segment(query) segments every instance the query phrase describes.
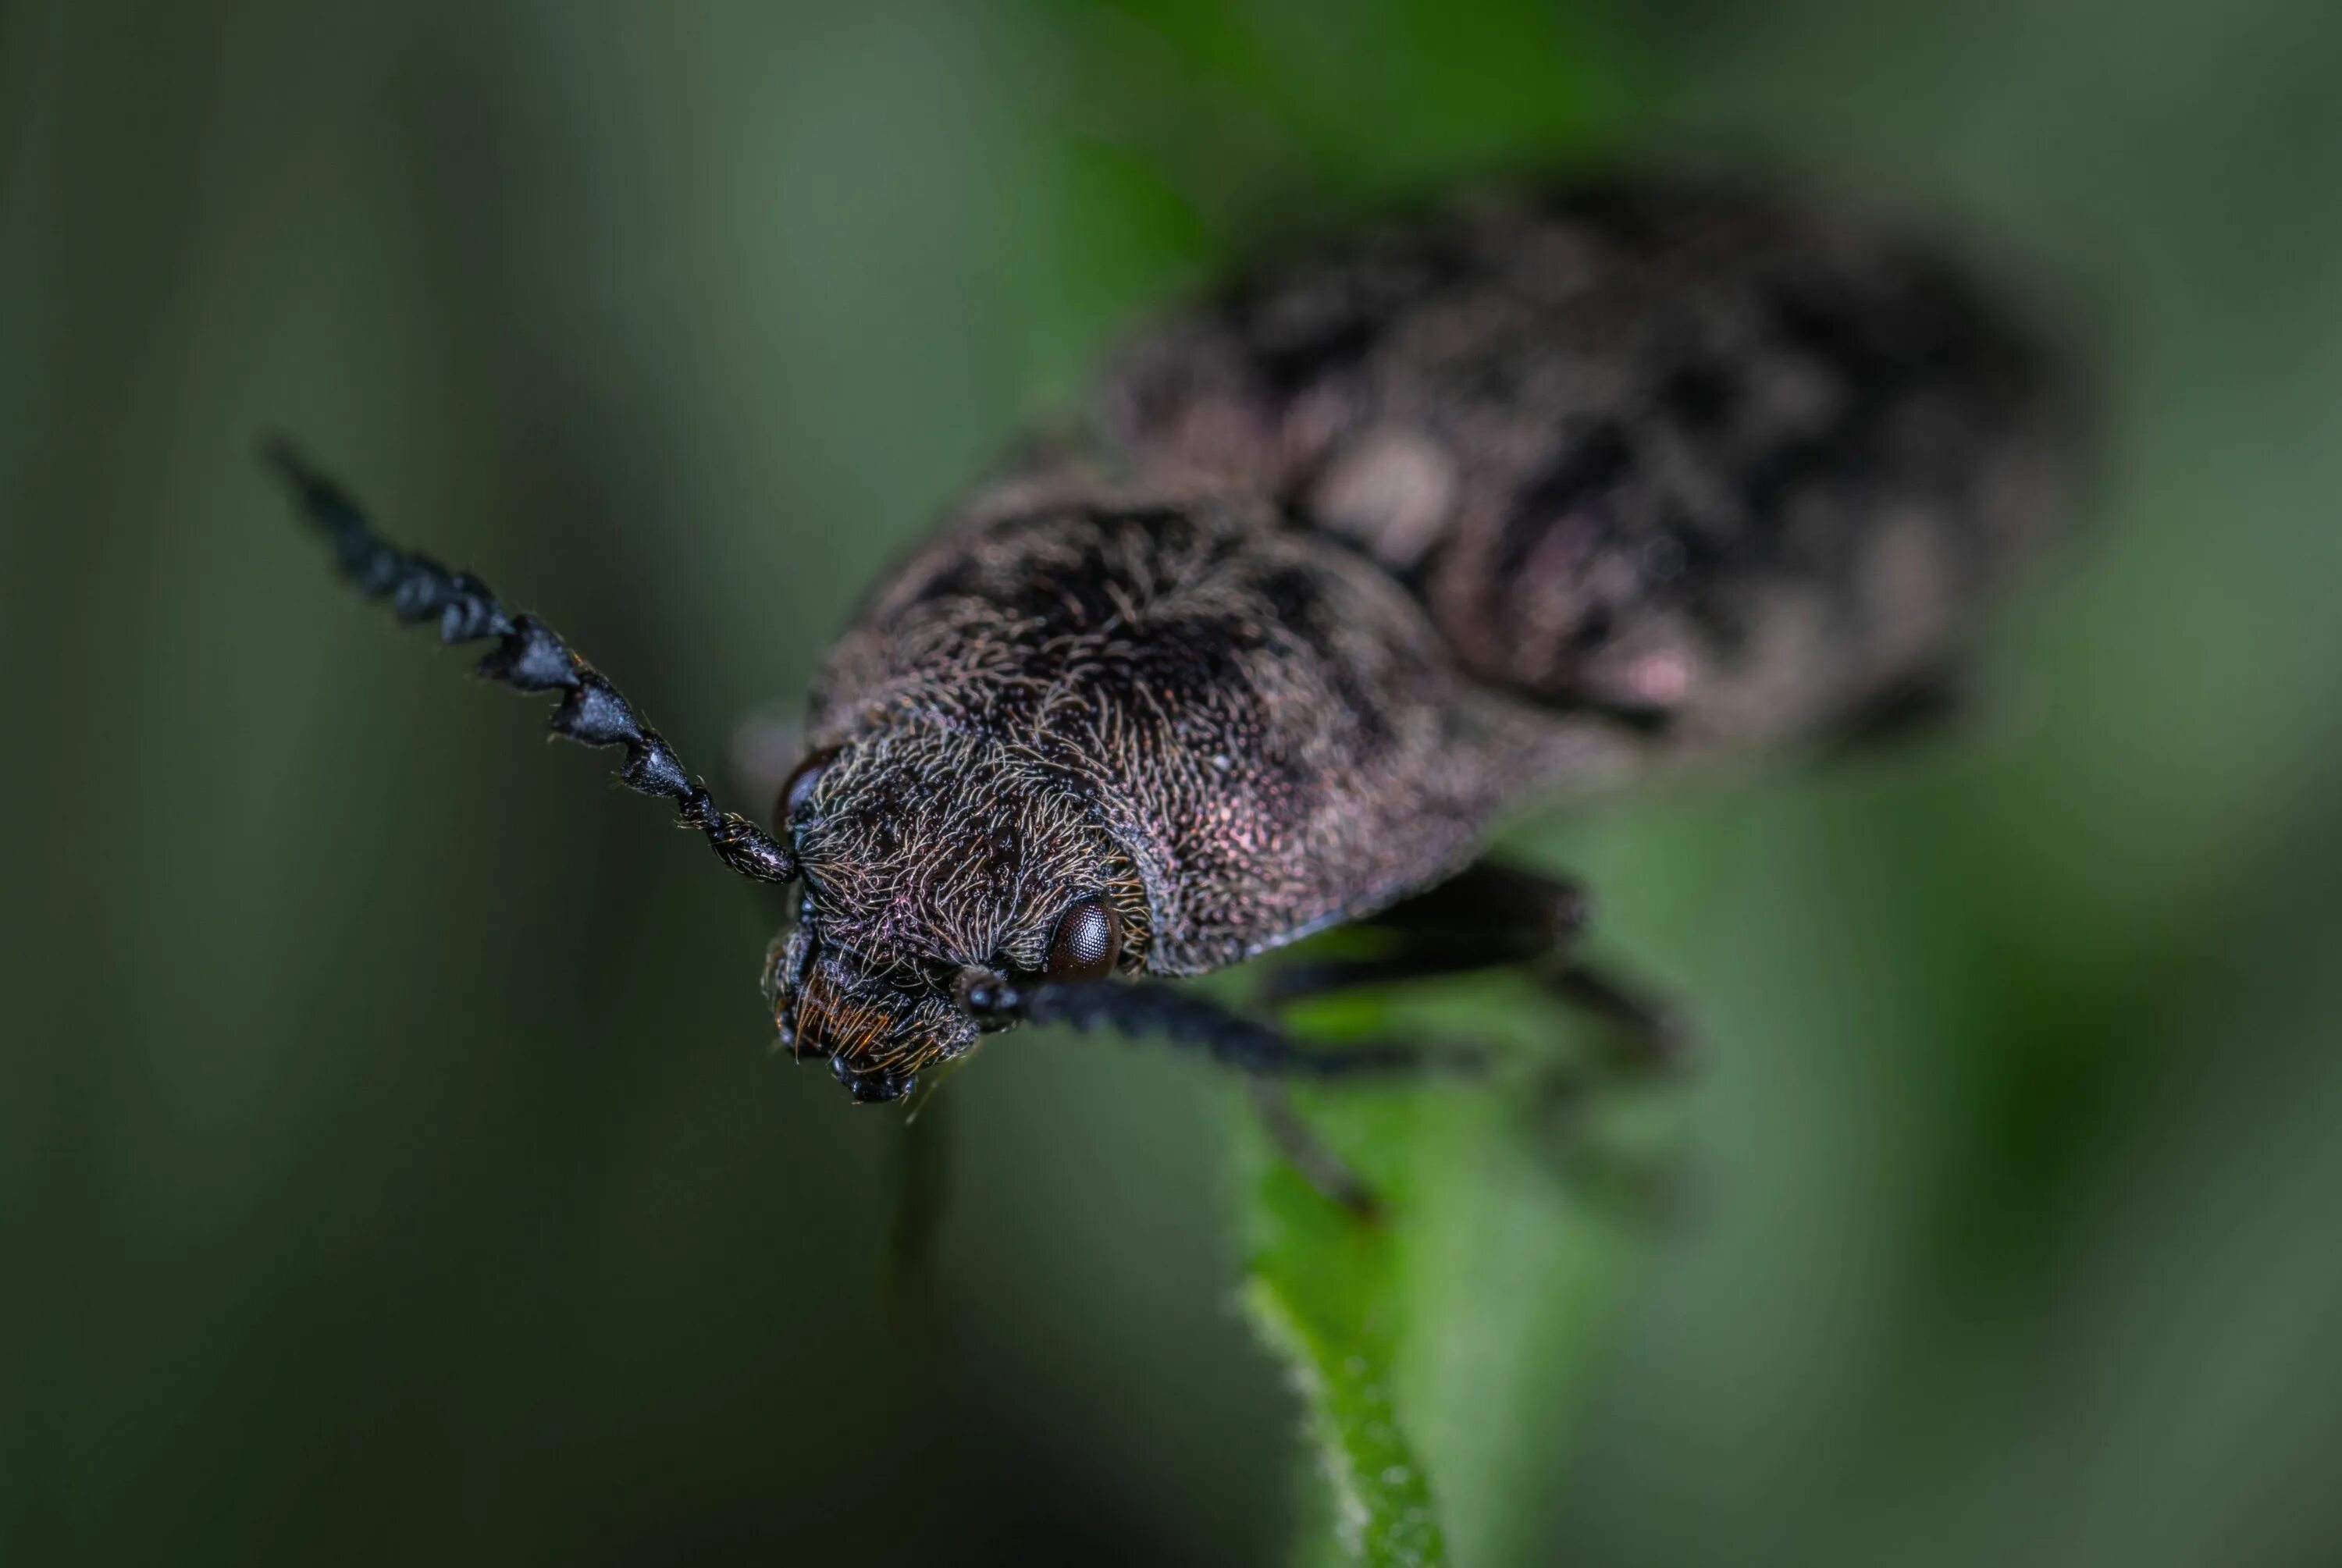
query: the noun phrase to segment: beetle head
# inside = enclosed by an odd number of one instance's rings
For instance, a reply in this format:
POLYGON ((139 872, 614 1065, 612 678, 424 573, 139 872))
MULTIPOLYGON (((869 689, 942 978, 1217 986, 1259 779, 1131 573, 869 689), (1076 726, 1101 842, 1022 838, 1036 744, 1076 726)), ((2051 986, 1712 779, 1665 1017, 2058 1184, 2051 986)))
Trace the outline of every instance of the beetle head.
POLYGON ((1130 864, 1069 782, 1019 748, 928 727, 883 728, 806 759, 782 794, 780 827, 796 848, 805 882, 797 923, 776 942, 768 973, 779 1036, 796 1056, 824 1056, 856 1101, 889 1100, 911 1093, 921 1074, 966 1054, 984 1033, 1013 1025, 1032 986, 1054 980, 1095 979, 1140 963, 1147 924, 1146 902, 1130 864))

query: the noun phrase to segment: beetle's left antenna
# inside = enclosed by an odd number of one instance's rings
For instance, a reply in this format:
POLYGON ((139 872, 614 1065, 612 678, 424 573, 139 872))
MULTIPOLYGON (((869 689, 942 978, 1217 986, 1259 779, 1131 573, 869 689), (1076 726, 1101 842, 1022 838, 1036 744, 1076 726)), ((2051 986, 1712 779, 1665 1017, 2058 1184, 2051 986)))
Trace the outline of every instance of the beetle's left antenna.
POLYGON ((385 598, 403 624, 435 621, 442 642, 450 644, 495 638, 498 644, 478 664, 480 674, 523 693, 561 692, 561 700, 549 723, 554 733, 592 746, 623 745, 627 759, 616 776, 633 790, 675 801, 683 824, 704 833, 717 856, 736 873, 765 883, 793 881, 797 864, 788 850, 756 824, 736 814, 718 812, 704 784, 686 772, 679 759, 656 730, 641 721, 625 697, 535 616, 508 613, 485 584, 468 573, 451 571, 426 556, 400 549, 375 534, 360 508, 339 485, 309 464, 289 443, 278 437, 264 444, 263 459, 285 478, 304 517, 328 538, 343 574, 368 597, 385 598))

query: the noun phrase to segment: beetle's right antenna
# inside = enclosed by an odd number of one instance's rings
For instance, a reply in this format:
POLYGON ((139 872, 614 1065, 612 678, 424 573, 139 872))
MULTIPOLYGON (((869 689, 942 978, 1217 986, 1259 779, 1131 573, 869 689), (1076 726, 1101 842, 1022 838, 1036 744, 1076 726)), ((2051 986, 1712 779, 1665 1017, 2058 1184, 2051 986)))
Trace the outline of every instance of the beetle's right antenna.
POLYGON ((549 723, 554 733, 592 746, 623 745, 627 760, 616 776, 634 791, 675 800, 683 824, 703 832, 719 859, 739 874, 768 883, 787 883, 796 876, 796 863, 788 849, 752 821, 736 814, 718 812, 704 784, 689 774, 658 732, 641 721, 625 697, 535 616, 508 613, 485 584, 468 573, 452 572, 427 556, 402 550, 375 534, 362 511, 338 484, 308 464, 290 444, 279 437, 264 444, 263 458, 285 479, 303 514, 333 544, 342 574, 368 597, 386 598, 403 624, 436 620, 442 643, 452 644, 495 637, 498 644, 478 664, 480 674, 523 693, 559 691, 563 696, 549 723))

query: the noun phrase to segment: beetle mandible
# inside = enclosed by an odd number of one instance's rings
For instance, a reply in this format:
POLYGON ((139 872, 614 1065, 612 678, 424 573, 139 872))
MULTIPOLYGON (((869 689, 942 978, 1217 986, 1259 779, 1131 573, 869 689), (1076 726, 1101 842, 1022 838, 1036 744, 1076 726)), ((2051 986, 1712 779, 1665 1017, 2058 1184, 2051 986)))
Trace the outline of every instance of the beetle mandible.
POLYGON ((1451 205, 1262 272, 1142 335, 1100 381, 1083 440, 1038 445, 977 492, 866 601, 817 675, 802 763, 780 791, 772 829, 724 811, 626 700, 538 619, 509 611, 478 580, 382 542, 345 493, 280 443, 270 453, 357 586, 453 643, 494 638, 482 673, 516 689, 560 694, 555 732, 626 752, 623 782, 669 800, 736 872, 802 890, 765 975, 781 1042, 827 1063, 857 1102, 897 1099, 992 1032, 1027 1019, 1167 1034, 1262 1074, 1405 1066, 1423 1054, 1404 1045, 1312 1048, 1167 981, 1220 969, 1340 924, 1372 923, 1388 934, 1383 957, 1306 966, 1285 991, 1508 964, 1654 1038, 1663 1015, 1575 958, 1585 904, 1574 886, 1477 860, 1496 825, 1531 805, 1627 784, 1659 768, 1824 741, 1923 693, 1955 666, 1983 605, 2067 511, 2073 424, 2064 376, 2037 331, 1935 247, 1845 206, 1727 182, 1627 177, 1451 205))

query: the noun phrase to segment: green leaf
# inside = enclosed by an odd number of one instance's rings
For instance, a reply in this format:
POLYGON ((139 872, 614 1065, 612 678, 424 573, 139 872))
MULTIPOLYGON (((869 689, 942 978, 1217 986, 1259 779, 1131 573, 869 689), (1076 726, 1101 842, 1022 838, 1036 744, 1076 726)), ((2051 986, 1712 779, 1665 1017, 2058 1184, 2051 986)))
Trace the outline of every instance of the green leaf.
MULTIPOLYGON (((1621 1284, 1631 1277, 1641 1227, 1627 1175, 1649 1164, 1636 1148, 1655 1132, 1652 1094, 1616 1088, 1560 1100, 1542 1087, 1583 1063, 1568 1052, 1587 1043, 1579 1031, 1559 1040, 1549 1008, 1483 980, 1398 1005, 1347 1004, 1305 1019, 1312 1034, 1348 1034, 1378 1029, 1503 1037, 1516 1069, 1493 1084, 1335 1090, 1297 1097, 1311 1128, 1368 1181, 1384 1212, 1365 1220, 1317 1193, 1253 1131, 1244 1209, 1248 1270, 1245 1301, 1262 1339, 1283 1362, 1307 1405, 1311 1443, 1330 1498, 1330 1531, 1346 1558, 1370 1564, 1492 1564, 1522 1560, 1538 1534, 1574 1393, 1621 1284)), ((1301 1562, 1342 1561, 1312 1542, 1301 1562)))
POLYGON ((1333 1503, 1334 1534, 1352 1556, 1376 1568, 1425 1568, 1449 1561, 1426 1473, 1398 1421, 1394 1384, 1397 1343, 1396 1239, 1382 1226, 1360 1221, 1307 1188, 1289 1168, 1276 1166, 1263 1173, 1253 1210, 1259 1234, 1245 1297, 1251 1317, 1265 1339, 1286 1362, 1311 1413, 1314 1439, 1333 1503))

